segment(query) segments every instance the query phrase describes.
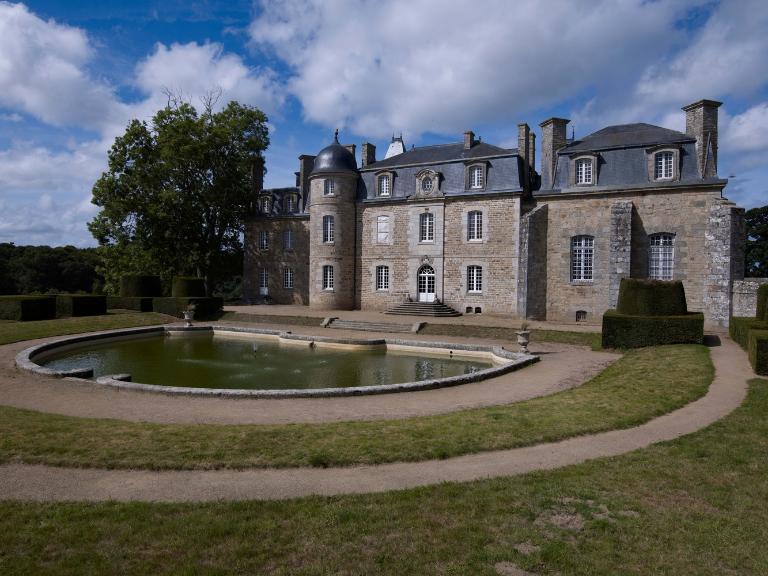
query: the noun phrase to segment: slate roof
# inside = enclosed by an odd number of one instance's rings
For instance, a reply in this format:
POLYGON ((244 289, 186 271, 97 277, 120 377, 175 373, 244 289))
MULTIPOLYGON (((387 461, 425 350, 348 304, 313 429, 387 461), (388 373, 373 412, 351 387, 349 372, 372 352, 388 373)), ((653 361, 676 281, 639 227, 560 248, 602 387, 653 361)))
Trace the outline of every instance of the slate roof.
POLYGON ((595 132, 560 149, 559 154, 569 154, 580 152, 603 150, 616 148, 643 147, 661 144, 668 144, 686 142, 695 142, 695 138, 677 131, 644 123, 629 124, 610 126, 595 132))
POLYGON ((366 171, 377 170, 399 166, 417 164, 436 164, 459 160, 517 154, 517 149, 505 149, 479 141, 467 151, 462 142, 448 144, 425 146, 411 149, 401 154, 369 164, 362 170, 366 171))

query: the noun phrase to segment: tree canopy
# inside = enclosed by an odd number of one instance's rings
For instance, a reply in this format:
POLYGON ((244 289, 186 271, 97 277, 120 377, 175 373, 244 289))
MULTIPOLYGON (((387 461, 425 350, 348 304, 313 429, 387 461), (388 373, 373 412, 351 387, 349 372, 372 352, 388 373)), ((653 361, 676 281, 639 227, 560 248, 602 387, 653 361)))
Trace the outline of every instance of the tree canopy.
POLYGON ((748 210, 745 215, 746 227, 745 276, 752 277, 768 277, 768 206, 764 206, 748 210))
POLYGON ((123 273, 153 273, 168 278, 174 275, 196 275, 206 278, 207 290, 211 291, 220 267, 230 253, 242 250, 241 239, 245 218, 253 195, 252 170, 256 164, 263 165, 262 155, 269 143, 266 115, 258 109, 232 102, 219 112, 213 112, 212 102, 207 102, 201 114, 189 103, 174 103, 156 113, 150 123, 132 120, 123 135, 116 138, 108 156, 108 169, 93 186, 93 203, 102 208, 88 228, 97 240, 105 263, 104 274, 108 291, 114 291, 123 273))
POLYGON ((11 243, 0 243, 0 294, 24 294, 54 292, 61 293, 70 293, 99 291, 103 281, 96 271, 101 261, 94 248, 82 249, 71 246, 58 247, 42 246, 16 246, 11 243))

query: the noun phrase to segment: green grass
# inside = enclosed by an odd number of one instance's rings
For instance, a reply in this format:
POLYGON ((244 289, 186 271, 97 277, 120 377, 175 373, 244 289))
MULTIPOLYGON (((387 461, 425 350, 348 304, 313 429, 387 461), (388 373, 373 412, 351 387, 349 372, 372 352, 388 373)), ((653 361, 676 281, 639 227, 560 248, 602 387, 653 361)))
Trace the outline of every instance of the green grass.
POLYGON ((52 320, 30 321, 26 322, 0 322, 0 345, 21 341, 47 337, 120 328, 164 324, 177 321, 179 319, 160 314, 152 313, 110 312, 108 315, 99 316, 64 318, 52 320))
POLYGON ((297 316, 281 315, 264 315, 235 312, 223 312, 217 319, 222 321, 252 323, 262 323, 283 324, 309 326, 319 327, 324 318, 322 317, 297 316))
MULTIPOLYGON (((429 323, 418 333, 423 334, 453 336, 474 337, 479 338, 517 341, 515 332, 520 328, 512 327, 498 327, 452 324, 429 323)), ((552 342, 588 346, 594 350, 601 350, 601 333, 592 332, 560 331, 535 329, 531 331, 531 341, 552 342)))
POLYGON ((768 381, 755 379, 745 404, 725 419, 693 435, 620 456, 553 471, 461 484, 449 484, 374 495, 304 498, 290 501, 189 504, 113 504, 0 502, 0 573, 5 575, 40 574, 53 575, 119 573, 138 575, 240 573, 300 576, 338 574, 496 575, 495 564, 505 562, 539 575, 599 576, 660 574, 680 576, 763 575, 768 569, 768 462, 768 381))
POLYGON ((84 467, 184 469, 313 466, 335 466, 444 458, 469 453, 522 446, 600 431, 633 426, 681 406, 705 394, 714 372, 706 348, 697 344, 632 350, 585 385, 553 395, 514 404, 404 420, 293 425, 166 425, 68 417, 6 407, 0 408, 0 462, 15 461, 84 467))

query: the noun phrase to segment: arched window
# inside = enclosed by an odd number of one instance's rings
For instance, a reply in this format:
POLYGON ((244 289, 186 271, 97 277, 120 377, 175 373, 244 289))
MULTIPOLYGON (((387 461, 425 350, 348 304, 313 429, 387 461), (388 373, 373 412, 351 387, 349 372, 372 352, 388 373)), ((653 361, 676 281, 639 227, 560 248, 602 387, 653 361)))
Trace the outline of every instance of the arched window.
POLYGON ((391 192, 391 180, 389 175, 382 175, 377 178, 378 184, 378 196, 390 196, 391 192))
POLYGON ((593 184, 593 162, 591 158, 584 158, 576 160, 576 185, 589 185, 593 184))
POLYGON ((469 168, 469 187, 473 189, 479 189, 484 187, 484 170, 483 166, 476 165, 469 168))
POLYGON ((324 180, 324 189, 323 193, 325 196, 329 196, 334 194, 335 188, 335 184, 333 179, 328 178, 324 180))
POLYGON ((649 278, 661 280, 672 280, 674 273, 674 235, 669 233, 660 233, 649 236, 649 278))
POLYGON ((323 216, 323 243, 334 243, 335 232, 334 217, 330 215, 325 215, 327 216, 323 216))
POLYGON ((334 271, 332 265, 324 265, 322 269, 323 275, 322 284, 323 290, 327 290, 332 291, 334 288, 334 271))
POLYGON ((376 267, 376 291, 385 291, 389 290, 389 267, 385 265, 381 265, 376 267))
POLYGON ((426 212, 421 214, 420 215, 420 224, 419 228, 420 232, 420 242, 434 242, 434 214, 430 212, 426 212))
POLYGON ((468 212, 467 221, 467 239, 470 241, 481 241, 483 238, 483 215, 481 211, 477 210, 468 212))
POLYGON ((468 292, 475 293, 482 292, 482 266, 472 265, 467 267, 467 286, 468 292))
POLYGON ((662 151, 655 154, 654 159, 654 179, 659 180, 669 180, 674 178, 674 153, 671 151, 662 151))
POLYGON ((571 281, 593 281, 594 246, 594 238, 591 236, 576 236, 571 238, 571 281))

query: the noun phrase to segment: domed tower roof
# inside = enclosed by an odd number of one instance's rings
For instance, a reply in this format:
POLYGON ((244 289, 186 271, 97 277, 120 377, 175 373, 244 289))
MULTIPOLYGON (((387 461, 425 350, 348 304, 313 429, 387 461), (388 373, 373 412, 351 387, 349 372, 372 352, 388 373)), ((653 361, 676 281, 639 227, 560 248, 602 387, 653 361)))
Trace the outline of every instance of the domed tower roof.
POLYGON ((357 173, 357 165, 355 157, 350 151, 339 143, 338 138, 338 130, 336 130, 333 143, 320 151, 314 161, 314 166, 311 175, 326 173, 352 172, 357 173))

